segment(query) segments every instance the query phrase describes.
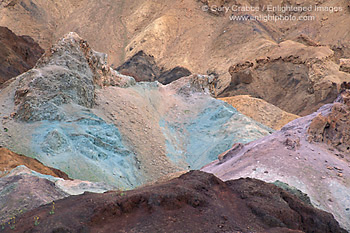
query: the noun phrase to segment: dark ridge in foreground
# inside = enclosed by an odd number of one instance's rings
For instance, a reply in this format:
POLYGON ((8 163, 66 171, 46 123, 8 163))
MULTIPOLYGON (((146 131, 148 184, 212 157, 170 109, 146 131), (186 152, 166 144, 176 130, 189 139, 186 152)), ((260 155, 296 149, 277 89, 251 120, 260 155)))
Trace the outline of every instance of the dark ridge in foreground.
POLYGON ((272 184, 249 178, 223 182, 213 175, 198 171, 192 171, 171 181, 126 192, 110 192, 102 194, 85 193, 79 196, 72 196, 58 201, 55 205, 54 213, 52 213, 52 204, 40 207, 23 215, 16 221, 15 230, 6 227, 4 232, 126 232, 259 232, 317 232, 321 233, 332 232, 345 232, 334 219, 331 214, 316 209, 304 203, 294 196, 272 184))
POLYGON ((6 81, 23 73, 32 68, 44 52, 44 51, 31 37, 27 36, 19 36, 15 35, 12 31, 5 27, 0 27, 0 85, 6 81))

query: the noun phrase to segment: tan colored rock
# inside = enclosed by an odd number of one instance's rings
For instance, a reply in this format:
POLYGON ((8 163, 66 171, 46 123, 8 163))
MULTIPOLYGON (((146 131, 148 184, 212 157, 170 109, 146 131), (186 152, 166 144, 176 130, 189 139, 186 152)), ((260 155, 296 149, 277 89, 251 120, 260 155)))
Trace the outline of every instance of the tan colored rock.
POLYGON ((350 59, 340 59, 340 71, 341 71, 345 72, 350 73, 350 59))
POLYGON ((220 99, 226 102, 234 107, 239 111, 245 115, 273 129, 278 130, 282 128, 286 124, 293 120, 297 119, 299 116, 286 112, 275 106, 261 99, 256 98, 246 95, 240 95, 232 97, 220 98, 220 99))
POLYGON ((335 53, 328 46, 310 46, 300 43, 288 40, 281 43, 276 47, 272 49, 262 57, 234 64, 228 69, 231 76, 231 83, 219 97, 226 97, 238 95, 249 95, 260 98, 280 108, 285 111, 302 116, 315 112, 318 108, 327 103, 332 103, 338 96, 341 84, 350 79, 350 74, 339 71, 339 65, 333 61, 335 53))
POLYGON ((222 153, 218 156, 219 161, 222 162, 223 162, 228 159, 231 158, 244 147, 244 144, 240 143, 235 143, 232 148, 222 153))
MULTIPOLYGON (((109 62, 117 67, 141 50, 155 57, 156 63, 168 69, 178 65, 188 69, 193 73, 204 73, 214 68, 220 77, 216 86, 218 93, 222 92, 230 83, 229 67, 241 61, 251 60, 264 55, 274 48, 278 47, 280 42, 288 39, 301 41, 309 45, 328 45, 336 50, 335 58, 348 57, 350 53, 350 35, 348 29, 350 18, 346 1, 339 2, 335 0, 325 1, 318 1, 318 6, 340 6, 344 10, 332 15, 327 12, 317 12, 316 20, 304 21, 276 22, 272 21, 262 22, 251 21, 247 22, 230 21, 229 17, 232 11, 217 16, 211 11, 206 12, 202 10, 203 5, 215 6, 250 5, 255 7, 272 4, 271 0, 255 1, 204 0, 185 0, 181 1, 163 0, 148 1, 134 0, 119 0, 115 1, 105 0, 90 1, 86 0, 73 0, 51 1, 41 0, 31 1, 27 0, 15 1, 6 0, 0 7, 0 25, 7 26, 18 35, 29 35, 39 42, 42 47, 46 49, 56 40, 70 31, 75 31, 88 41, 96 50, 109 54, 109 62), (302 32, 304 33, 303 38, 296 39, 302 32), (321 22, 323 17, 328 17, 328 21, 321 22)), ((298 4, 307 6, 316 4, 314 0, 300 1, 290 0, 289 4, 294 5, 298 4)), ((248 12, 253 15, 265 14, 266 12, 248 12)), ((308 12, 295 12, 296 16, 308 14, 308 12)), ((273 1, 275 6, 280 3, 273 1)), ((237 12, 243 15, 247 12, 237 12)))
POLYGON ((309 127, 308 132, 310 136, 312 141, 319 142, 323 142, 336 148, 341 152, 346 154, 350 154, 350 134, 349 136, 350 128, 349 120, 350 118, 350 104, 349 100, 350 96, 350 90, 348 90, 343 92, 339 101, 341 102, 334 103, 330 113, 326 115, 318 114, 312 121, 309 127))
POLYGON ((7 174, 13 169, 17 167, 17 166, 24 165, 30 169, 39 173, 65 179, 69 179, 69 177, 63 172, 56 169, 44 166, 42 163, 35 159, 27 157, 26 156, 17 154, 5 148, 0 148, 0 177, 1 177, 7 174))

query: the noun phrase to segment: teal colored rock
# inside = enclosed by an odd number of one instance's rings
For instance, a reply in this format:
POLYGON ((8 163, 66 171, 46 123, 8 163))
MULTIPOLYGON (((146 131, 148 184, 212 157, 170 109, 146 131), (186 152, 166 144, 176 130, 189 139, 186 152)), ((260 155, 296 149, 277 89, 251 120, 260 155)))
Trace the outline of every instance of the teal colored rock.
POLYGON ((269 134, 272 130, 243 115, 231 106, 211 96, 212 76, 193 75, 179 79, 165 86, 157 82, 135 83, 133 78, 119 74, 107 66, 107 56, 92 50, 86 42, 74 33, 70 33, 53 46, 50 51, 39 60, 35 68, 12 80, 0 93, 0 101, 5 104, 0 106, 0 117, 9 119, 1 126, 9 131, 0 134, 0 145, 22 154, 36 158, 46 165, 63 171, 68 174, 71 178, 96 182, 104 182, 110 185, 124 189, 130 189, 156 180, 170 173, 191 169, 197 169, 217 159, 218 155, 231 148, 235 142, 246 143, 269 134))

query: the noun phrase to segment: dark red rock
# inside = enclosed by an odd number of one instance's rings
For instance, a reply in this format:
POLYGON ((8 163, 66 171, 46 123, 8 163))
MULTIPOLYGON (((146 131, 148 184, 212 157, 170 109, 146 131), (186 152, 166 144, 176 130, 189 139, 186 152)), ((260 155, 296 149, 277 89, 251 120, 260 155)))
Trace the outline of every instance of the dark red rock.
POLYGON ((0 85, 11 78, 23 73, 32 68, 44 52, 44 51, 31 37, 27 36, 19 36, 15 35, 12 31, 5 27, 0 27, 0 85))
POLYGON ((334 219, 332 215, 304 203, 296 197, 272 184, 253 179, 242 179, 225 182, 221 181, 213 175, 198 171, 193 171, 167 182, 126 192, 110 192, 102 194, 86 193, 80 196, 72 196, 56 202, 54 214, 50 214, 53 205, 46 205, 26 213, 16 220, 16 231, 6 228, 4 232, 280 232, 334 232, 345 232, 334 219), (40 223, 35 226, 34 221, 37 216, 40 223))

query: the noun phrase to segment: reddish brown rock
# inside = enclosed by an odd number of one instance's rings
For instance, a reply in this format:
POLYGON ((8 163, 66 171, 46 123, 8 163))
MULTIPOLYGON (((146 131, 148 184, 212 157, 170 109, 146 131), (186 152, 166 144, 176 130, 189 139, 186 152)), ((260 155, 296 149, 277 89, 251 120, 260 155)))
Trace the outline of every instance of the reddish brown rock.
POLYGON ((338 103, 334 103, 330 113, 326 115, 319 114, 312 121, 308 130, 310 137, 309 139, 316 142, 323 142, 333 146, 342 152, 350 153, 350 124, 347 122, 350 118, 350 90, 347 90, 342 93, 338 103))
POLYGON ((35 159, 27 157, 26 156, 17 154, 9 150, 4 148, 0 148, 0 177, 7 174, 13 169, 17 167, 17 166, 24 165, 30 169, 39 173, 65 179, 69 179, 68 175, 61 171, 56 169, 44 166, 42 163, 35 159))
POLYGON ((244 147, 244 144, 240 143, 235 143, 232 148, 228 150, 225 152, 224 152, 218 156, 219 161, 223 161, 222 162, 230 158, 234 157, 237 153, 238 152, 244 147))
POLYGON ((44 51, 31 37, 27 36, 19 36, 15 35, 12 31, 5 27, 0 27, 0 85, 11 78, 23 73, 32 68, 44 52, 44 51))
MULTIPOLYGON (((281 232, 344 232, 331 215, 306 204, 294 196, 272 184, 268 184, 254 179, 242 179, 224 182, 212 175, 197 171, 193 171, 173 180, 160 184, 125 192, 110 192, 102 194, 86 193, 80 196, 72 196, 56 202, 54 214, 50 214, 51 204, 40 207, 25 214, 17 220, 16 227, 17 232, 281 232), (35 226, 33 217, 38 217, 40 223, 35 226)), ((4 232, 11 230, 7 227, 4 232)))

